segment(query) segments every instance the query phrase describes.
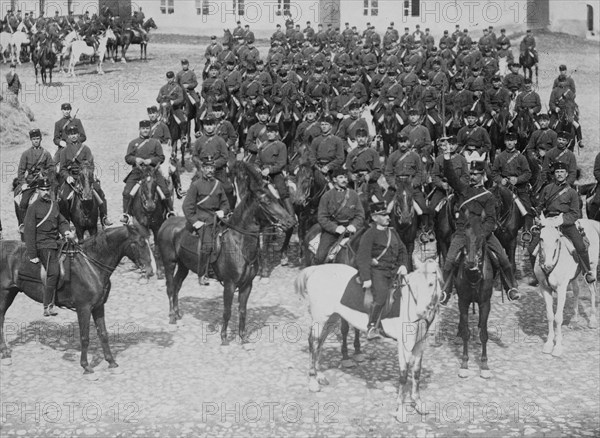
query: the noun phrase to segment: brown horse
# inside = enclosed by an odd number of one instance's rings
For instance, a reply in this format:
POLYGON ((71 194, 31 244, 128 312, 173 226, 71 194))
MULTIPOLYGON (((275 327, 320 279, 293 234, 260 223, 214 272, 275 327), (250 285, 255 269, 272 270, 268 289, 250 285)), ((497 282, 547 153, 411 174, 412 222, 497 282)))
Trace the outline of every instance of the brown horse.
MULTIPOLYGON (((270 224, 286 229, 293 227, 295 222, 278 200, 263 183, 261 175, 245 162, 236 162, 233 168, 233 173, 237 188, 248 192, 237 194, 241 199, 229 221, 221 221, 216 230, 217 240, 212 265, 216 278, 224 284, 224 303, 223 324, 221 330, 222 345, 228 345, 227 329, 231 314, 232 301, 236 290, 239 290, 239 335, 243 343, 247 342, 246 333, 246 309, 254 278, 259 271, 259 230, 270 224)), ((191 253, 182 247, 182 241, 190 239, 191 235, 186 229, 186 219, 182 217, 171 217, 165 221, 158 233, 158 244, 164 265, 170 308, 169 314, 170 324, 176 324, 178 319, 182 319, 182 313, 179 308, 178 295, 183 282, 190 270, 196 273, 202 268, 198 266, 198 254, 191 253)))
MULTIPOLYGON (((111 286, 110 277, 122 258, 126 256, 143 269, 147 278, 153 275, 155 264, 148 239, 148 231, 134 219, 129 218, 127 223, 121 227, 110 228, 84 241, 81 245, 75 244, 75 250, 65 259, 65 268, 64 285, 59 284, 56 295, 56 305, 76 311, 80 328, 81 354, 80 363, 86 375, 95 373, 88 362, 87 355, 89 344, 89 334, 90 316, 93 317, 102 346, 104 357, 112 370, 118 366, 111 353, 104 315, 104 305, 108 298, 111 286)), ((19 276, 19 271, 25 271, 24 263, 29 263, 24 244, 18 241, 0 241, 0 264, 3 268, 0 272, 0 356, 4 364, 11 364, 11 353, 5 342, 3 326, 6 312, 19 292, 23 292, 33 300, 42 303, 44 285, 41 280, 27 277, 23 282, 19 276)))
POLYGON ((128 49, 131 44, 140 44, 140 59, 147 61, 147 57, 148 33, 151 29, 157 29, 156 24, 152 18, 150 18, 141 26, 146 33, 146 35, 142 35, 139 31, 131 29, 126 29, 121 32, 119 44, 121 47, 122 56, 121 57, 121 62, 126 62, 126 54, 128 49))

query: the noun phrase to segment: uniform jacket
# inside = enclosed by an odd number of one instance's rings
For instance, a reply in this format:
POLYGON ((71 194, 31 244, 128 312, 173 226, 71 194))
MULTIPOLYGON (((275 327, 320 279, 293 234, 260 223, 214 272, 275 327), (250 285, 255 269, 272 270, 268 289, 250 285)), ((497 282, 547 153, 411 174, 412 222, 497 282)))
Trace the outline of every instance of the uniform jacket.
POLYGON ((374 223, 364 234, 361 238, 358 249, 356 263, 358 268, 360 280, 363 282, 371 280, 371 269, 375 269, 387 271, 391 274, 395 274, 400 266, 407 266, 408 257, 407 250, 396 231, 390 227, 384 230, 379 230, 374 223), (377 265, 373 265, 372 261, 379 257, 377 265), (388 246, 388 239, 390 242, 388 246))
POLYGON ((287 164, 287 147, 283 142, 276 140, 274 141, 267 141, 259 148, 255 164, 262 169, 267 168, 268 167, 270 175, 278 174, 282 172, 287 164))
POLYGON ((559 185, 555 181, 542 189, 539 199, 539 204, 545 215, 553 215, 563 213, 563 225, 573 225, 579 217, 579 197, 576 191, 566 182, 559 185))
POLYGON ((226 214, 229 212, 229 204, 221 182, 216 179, 210 180, 202 176, 191 184, 183 202, 182 208, 185 218, 191 226, 198 220, 210 225, 214 223, 216 216, 212 213, 221 210, 226 214), (200 204, 202 208, 198 207, 197 202, 204 201, 200 204))
POLYGON ((414 188, 423 184, 424 178, 421 158, 417 153, 411 150, 404 152, 396 150, 389 157, 385 167, 384 175, 387 182, 391 187, 396 187, 396 178, 401 177, 412 177, 412 184, 414 188))
POLYGON ((40 146, 36 148, 32 146, 24 152, 22 153, 19 164, 17 177, 20 185, 27 183, 31 183, 36 175, 39 173, 53 172, 55 164, 50 153, 45 149, 40 146))
POLYGON ((309 161, 311 165, 326 165, 330 168, 336 168, 341 167, 344 162, 344 154, 345 144, 343 140, 336 136, 331 134, 325 135, 321 135, 313 140, 310 146, 309 161))
POLYGON ((500 185, 503 178, 517 177, 517 182, 516 187, 518 191, 527 191, 527 186, 532 174, 527 160, 525 156, 515 149, 511 152, 505 150, 496 155, 492 168, 492 177, 496 184, 500 185))
POLYGON ((353 225, 358 231, 363 225, 365 216, 362 204, 356 191, 348 188, 344 190, 340 190, 333 188, 324 194, 319 203, 318 212, 318 222, 325 231, 334 234, 336 229, 340 224, 346 226, 353 225))
POLYGON ((48 201, 44 200, 40 197, 28 207, 24 222, 24 235, 27 252, 30 259, 38 258, 38 249, 45 248, 50 249, 54 249, 58 248, 57 240, 59 236, 59 232, 63 235, 69 228, 69 224, 59 212, 58 203, 55 201, 48 201), (41 223, 48 213, 50 213, 45 221, 41 223))
POLYGON ((55 145, 60 146, 60 141, 63 140, 68 143, 68 137, 66 133, 68 127, 74 126, 78 128, 79 134, 79 138, 81 142, 85 142, 87 139, 85 132, 80 119, 70 117, 66 118, 62 117, 59 121, 55 122, 54 135, 53 141, 55 145))

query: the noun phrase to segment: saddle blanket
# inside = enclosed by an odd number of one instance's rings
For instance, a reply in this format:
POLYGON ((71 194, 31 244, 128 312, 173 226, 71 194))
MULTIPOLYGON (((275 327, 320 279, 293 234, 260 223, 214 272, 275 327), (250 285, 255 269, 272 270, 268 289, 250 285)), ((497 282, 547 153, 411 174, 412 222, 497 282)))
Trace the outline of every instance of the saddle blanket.
POLYGON ((205 234, 210 234, 207 229, 201 236, 193 233, 186 229, 182 233, 180 245, 183 250, 194 255, 198 255, 198 244, 202 235, 203 240, 201 245, 200 250, 206 252, 210 252, 210 264, 217 260, 221 245, 220 244, 220 240, 223 233, 217 233, 216 239, 211 239, 205 234))
MULTIPOLYGON (((359 284, 358 274, 355 274, 349 281, 340 302, 343 305, 351 309, 368 314, 370 311, 370 307, 365 308, 364 304, 365 292, 360 282, 359 284)), ((383 319, 399 317, 400 306, 399 293, 396 289, 393 293, 393 301, 391 305, 387 304, 384 308, 381 315, 381 319, 383 319)))
MULTIPOLYGON (((19 290, 26 291, 34 291, 39 290, 41 294, 46 281, 46 271, 41 262, 37 263, 31 263, 27 252, 23 251, 19 268, 16 284, 19 290)), ((70 291, 65 288, 65 284, 68 279, 66 275, 66 271, 64 265, 68 257, 64 258, 61 256, 59 260, 59 275, 55 300, 55 304, 62 307, 72 307, 72 299, 70 291)))

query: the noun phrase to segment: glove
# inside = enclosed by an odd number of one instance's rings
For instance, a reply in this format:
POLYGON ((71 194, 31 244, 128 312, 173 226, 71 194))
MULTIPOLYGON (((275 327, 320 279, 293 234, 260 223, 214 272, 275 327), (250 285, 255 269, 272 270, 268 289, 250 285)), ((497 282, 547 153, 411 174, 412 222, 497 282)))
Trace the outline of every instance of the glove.
POLYGON ((193 228, 196 230, 199 230, 204 224, 205 226, 205 223, 201 221, 197 221, 193 224, 193 228))
POLYGON ((398 270, 397 273, 398 275, 405 276, 407 275, 407 270, 406 266, 402 265, 401 265, 398 270))
POLYGON ((67 146, 66 141, 62 140, 60 140, 59 143, 60 147, 65 147, 67 146))
POLYGON ((74 178, 71 176, 67 176, 67 180, 66 178, 67 183, 72 184, 74 183, 74 178))
POLYGON ((70 230, 69 230, 65 232, 64 235, 65 238, 70 239, 74 238, 74 233, 70 230))
POLYGON ((343 115, 342 113, 338 113, 336 117, 339 119, 343 119, 343 115))
POLYGON ((516 185, 517 183, 517 177, 510 177, 509 180, 512 185, 516 185))
POLYGON ((368 281, 364 281, 362 286, 363 286, 364 289, 371 288, 372 286, 372 281, 370 280, 366 280, 368 281))
POLYGON ((346 230, 351 233, 356 233, 357 230, 356 229, 354 225, 348 225, 350 226, 346 227, 346 230))
POLYGON ((502 185, 506 185, 508 182, 509 181, 505 178, 504 177, 501 181, 501 182, 502 185))
POLYGON ((36 258, 30 259, 30 262, 36 264, 40 262, 40 260, 37 256, 36 258))
POLYGON ((346 228, 343 226, 339 225, 336 229, 335 231, 336 233, 341 235, 342 234, 346 231, 346 228))
POLYGON ((28 184, 26 183, 22 185, 21 188, 22 191, 28 188, 28 184))
POLYGON ((262 170, 261 173, 264 176, 268 176, 270 172, 268 168, 266 168, 262 170))
POLYGON ((224 212, 221 210, 219 210, 215 212, 216 216, 219 218, 223 218, 224 216, 224 212))

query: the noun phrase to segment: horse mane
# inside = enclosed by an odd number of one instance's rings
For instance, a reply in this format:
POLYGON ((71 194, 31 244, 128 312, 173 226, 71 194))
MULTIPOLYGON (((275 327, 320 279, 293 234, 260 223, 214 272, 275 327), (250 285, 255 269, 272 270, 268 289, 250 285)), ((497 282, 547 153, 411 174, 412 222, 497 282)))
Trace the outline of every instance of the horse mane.
POLYGON ((249 191, 252 193, 257 191, 263 186, 263 182, 262 177, 256 169, 251 165, 245 162, 241 161, 236 161, 233 167, 232 172, 235 178, 239 178, 247 183, 249 191))
POLYGON ((107 236, 113 230, 117 230, 117 228, 110 228, 110 229, 98 232, 95 236, 91 236, 87 238, 81 243, 81 247, 86 251, 91 250, 96 253, 104 254, 108 254, 114 251, 114 248, 110 248, 108 243, 107 236))

